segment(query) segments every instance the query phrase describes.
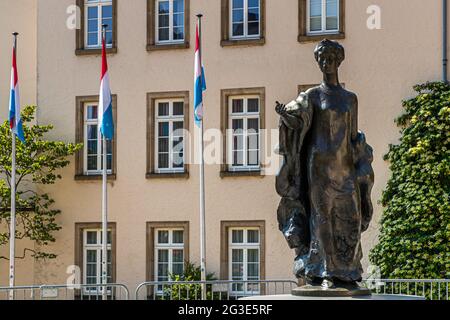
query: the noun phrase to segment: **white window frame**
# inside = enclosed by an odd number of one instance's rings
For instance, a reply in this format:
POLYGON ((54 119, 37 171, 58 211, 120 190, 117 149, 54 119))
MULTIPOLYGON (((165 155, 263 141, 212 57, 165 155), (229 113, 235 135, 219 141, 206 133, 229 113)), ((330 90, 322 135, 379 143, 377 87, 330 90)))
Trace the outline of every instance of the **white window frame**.
POLYGON ((231 2, 229 2, 229 18, 230 16, 229 23, 229 35, 230 39, 238 40, 241 39, 259 39, 261 36, 261 0, 259 0, 258 14, 259 20, 259 25, 258 34, 250 35, 248 35, 248 0, 243 0, 244 2, 243 6, 244 10, 244 18, 243 22, 244 26, 244 32, 242 36, 234 36, 233 33, 233 0, 227 0, 231 2))
MULTIPOLYGON (((91 1, 85 0, 85 9, 84 7, 85 12, 84 17, 85 15, 85 33, 85 49, 99 49, 102 45, 102 41, 103 33, 102 35, 103 10, 103 6, 111 6, 114 10, 113 5, 113 0, 103 0, 91 1), (89 38, 88 14, 89 7, 97 7, 97 24, 98 22, 97 29, 97 45, 89 45, 89 41, 88 36, 89 38)), ((112 48, 112 44, 107 44, 106 47, 108 48, 112 48)), ((112 17, 113 25, 114 23, 114 11, 113 13, 112 17)), ((111 31, 114 33, 114 25, 111 31)))
MULTIPOLYGON (((84 133, 83 142, 83 166, 85 175, 98 175, 102 173, 102 155, 103 151, 101 134, 100 132, 98 118, 98 114, 100 111, 98 102, 86 102, 83 106, 84 110, 83 129, 84 133), (97 125, 97 170, 88 170, 88 125, 97 125), (88 107, 97 107, 97 119, 88 119, 88 107)), ((113 161, 114 153, 112 149, 111 158, 112 156, 111 166, 113 166, 113 161)), ((107 174, 112 174, 112 168, 107 170, 107 174)))
MULTIPOLYGON (((156 228, 154 232, 154 278, 157 282, 159 278, 159 271, 158 266, 159 262, 158 258, 158 254, 160 250, 168 250, 168 275, 173 272, 173 250, 182 250, 183 254, 183 272, 184 270, 184 264, 186 252, 185 251, 185 242, 184 244, 185 239, 184 234, 186 231, 182 228, 156 228), (159 231, 167 231, 169 234, 168 243, 159 243, 158 238, 159 231), (173 243, 173 235, 174 231, 183 231, 183 243, 173 243)), ((159 294, 163 294, 163 290, 158 286, 155 291, 159 294)), ((171 282, 170 278, 166 281, 171 282)))
MULTIPOLYGON (((97 279, 96 284, 102 284, 102 266, 101 262, 102 258, 102 229, 84 229, 83 232, 83 283, 87 285, 87 251, 96 251, 96 277, 97 279), (87 244, 87 232, 95 232, 97 237, 96 244, 87 244)), ((104 287, 83 287, 83 295, 99 295, 103 293, 104 287), (89 289, 94 288, 94 291, 89 289)), ((108 231, 111 235, 111 241, 107 245, 107 249, 111 255, 111 260, 108 264, 112 265, 113 261, 112 260, 112 230, 108 228, 108 231)), ((107 293, 110 294, 112 289, 108 288, 107 293)), ((112 274, 107 276, 112 280, 112 274)))
POLYGON ((185 116, 184 99, 180 98, 176 98, 172 99, 159 99, 155 100, 155 148, 154 152, 155 158, 155 173, 181 173, 185 172, 186 156, 186 148, 185 120, 185 116), (169 143, 168 147, 169 157, 169 168, 159 168, 159 123, 163 123, 168 121, 169 125, 169 143), (173 151, 172 142, 175 137, 183 137, 183 167, 179 168, 174 168, 173 163, 173 151), (174 136, 173 129, 173 122, 183 122, 183 136, 174 136), (159 103, 169 103, 169 116, 159 116, 159 103), (173 107, 174 103, 179 103, 179 102, 183 103, 183 115, 173 115, 173 107))
MULTIPOLYGON (((228 229, 228 258, 229 256, 228 267, 229 273, 228 275, 230 280, 233 280, 233 266, 232 253, 233 249, 243 250, 243 277, 242 281, 251 281, 255 279, 248 280, 248 250, 258 250, 258 257, 259 259, 258 264, 259 268, 258 273, 258 280, 262 279, 261 278, 261 231, 259 227, 234 227, 228 229), (258 243, 248 243, 248 230, 258 231, 258 243), (232 238, 233 231, 243 231, 243 243, 233 243, 233 236, 232 238)), ((230 292, 234 295, 238 296, 242 295, 255 294, 255 295, 259 294, 261 289, 259 285, 257 285, 258 290, 249 290, 249 283, 242 285, 243 290, 238 291, 234 289, 236 284, 235 285, 231 284, 230 287, 230 292)))
POLYGON ((313 31, 311 31, 311 17, 310 13, 311 7, 311 0, 307 0, 307 34, 309 35, 322 34, 334 34, 339 33, 340 27, 340 0, 337 0, 337 29, 329 30, 326 29, 326 10, 327 6, 326 4, 326 0, 321 0, 322 5, 321 18, 321 30, 313 31))
POLYGON ((173 39, 173 35, 174 27, 173 22, 174 18, 173 5, 174 5, 173 0, 156 0, 155 13, 156 17, 155 18, 155 34, 156 44, 163 44, 182 43, 185 41, 186 35, 185 25, 186 17, 186 3, 184 0, 183 23, 183 39, 173 39), (169 2, 169 40, 160 40, 159 37, 159 3, 167 1, 169 2))
POLYGON ((228 103, 228 121, 227 154, 229 171, 259 171, 261 168, 261 97, 258 95, 244 95, 240 96, 230 96, 228 103), (243 133, 244 137, 243 142, 243 149, 244 153, 243 158, 243 166, 237 166, 233 164, 233 136, 234 138, 232 122, 237 119, 243 119, 243 133), (258 165, 249 165, 248 162, 248 119, 258 119, 258 165), (243 113, 233 113, 232 106, 233 108, 233 100, 243 99, 243 113), (248 99, 258 99, 258 112, 248 112, 248 99))

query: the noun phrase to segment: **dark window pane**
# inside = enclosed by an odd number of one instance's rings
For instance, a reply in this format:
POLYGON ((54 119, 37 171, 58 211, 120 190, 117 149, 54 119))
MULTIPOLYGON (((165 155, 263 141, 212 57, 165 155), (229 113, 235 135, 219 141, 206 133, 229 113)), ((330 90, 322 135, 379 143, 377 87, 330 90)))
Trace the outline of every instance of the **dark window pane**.
POLYGON ((232 22, 235 23, 242 23, 244 19, 244 15, 243 10, 233 10, 233 18, 232 22))
POLYGON ((176 121, 178 122, 173 122, 173 132, 177 134, 175 135, 180 135, 184 132, 180 131, 183 129, 183 122, 181 121, 176 121))
POLYGON ((158 106, 158 115, 161 116, 168 116, 169 114, 169 103, 159 103, 158 106))
POLYGON ((174 14, 173 19, 173 26, 176 27, 180 27, 184 26, 184 14, 182 13, 178 14, 174 14))
POLYGON ((248 112, 259 112, 259 99, 248 99, 248 112))
POLYGON ((87 136, 88 140, 97 140, 98 134, 98 130, 97 125, 88 125, 87 127, 88 133, 87 131, 87 136))
POLYGON ((169 28, 162 28, 164 29, 159 29, 158 33, 159 35, 159 41, 165 41, 169 40, 169 28))
POLYGON ((171 242, 178 244, 184 243, 184 231, 182 230, 177 230, 173 231, 173 241, 171 242))
POLYGON ((107 32, 106 35, 106 43, 107 45, 111 45, 113 42, 113 37, 112 32, 107 32))
POLYGON ((97 7, 88 7, 88 19, 97 19, 98 17, 98 12, 97 7))
POLYGON ((158 25, 160 28, 163 27, 169 27, 169 15, 159 15, 158 25))
POLYGON ((259 9, 257 8, 253 8, 255 9, 249 9, 248 12, 248 21, 250 22, 255 21, 259 21, 259 9))
MULTIPOLYGON (((97 244, 97 232, 93 231, 87 231, 86 234, 86 243, 89 244, 97 244)), ((89 251, 88 252, 89 254, 89 251)))
POLYGON ((168 137, 169 135, 169 123, 167 122, 160 122, 159 125, 159 136, 162 137, 168 137))
POLYGON ((183 262, 183 250, 173 250, 173 261, 174 263, 178 263, 183 262))
POLYGON ((259 22, 250 22, 252 23, 248 23, 248 35, 259 35, 259 22))
POLYGON ((244 27, 243 23, 236 23, 238 24, 233 24, 233 36, 241 36, 245 33, 243 33, 244 27))
POLYGON ((173 9, 174 13, 184 12, 184 0, 174 0, 173 5, 173 9))
MULTIPOLYGON (((158 233, 158 243, 163 243, 161 244, 168 243, 169 243, 169 231, 165 230, 159 230, 158 233)), ((166 253, 168 252, 160 250, 159 253, 165 256, 168 254, 166 253)), ((168 262, 168 260, 158 260, 161 262, 168 262)))
POLYGON ((173 32, 173 40, 183 40, 184 38, 184 27, 174 27, 173 32))
POLYGON ((232 127, 233 131, 236 131, 240 129, 241 130, 243 130, 243 120, 241 119, 233 119, 232 122, 232 127))
POLYGON ((176 116, 180 116, 184 114, 184 103, 182 102, 174 102, 173 105, 173 115, 176 116))
POLYGON ((107 158, 107 170, 112 170, 112 155, 108 155, 107 158))
POLYGON ((93 45, 97 45, 98 43, 98 36, 97 32, 93 33, 88 33, 88 45, 93 46, 93 45))
POLYGON ((233 99, 232 102, 232 113, 242 113, 244 110, 243 103, 243 99, 233 99))
POLYGON ((259 119, 248 119, 248 129, 249 133, 257 133, 259 130, 259 119))
POLYGON ((233 4, 233 9, 239 8, 243 8, 243 5, 244 1, 242 0, 233 0, 232 3, 233 3, 232 6, 233 4))
POLYGON ((163 1, 159 2, 159 7, 158 11, 161 15, 161 13, 165 13, 168 14, 169 12, 169 1, 163 1))
POLYGON ((97 119, 98 115, 98 107, 96 106, 88 106, 87 109, 87 119, 97 119))
POLYGON ((248 7, 251 8, 255 7, 259 7, 259 0, 248 0, 248 7))
POLYGON ((90 140, 87 145, 88 149, 87 148, 88 155, 96 155, 97 153, 97 145, 98 145, 96 140, 90 140))
POLYGON ((159 166, 157 166, 161 169, 167 169, 169 166, 169 154, 159 154, 158 157, 158 162, 159 166))
POLYGON ((97 32, 98 30, 98 20, 88 20, 88 32, 97 32))
POLYGON ((107 6, 103 6, 102 9, 102 17, 105 18, 112 18, 112 12, 113 10, 111 5, 107 6))
POLYGON ((159 138, 158 148, 158 152, 161 153, 165 153, 169 152, 169 147, 168 138, 159 138))
POLYGON ((88 156, 87 159, 87 163, 88 161, 87 166, 88 166, 87 170, 97 170, 97 156, 88 156))
POLYGON ((243 137, 243 135, 233 136, 233 150, 243 150, 244 135, 243 137))

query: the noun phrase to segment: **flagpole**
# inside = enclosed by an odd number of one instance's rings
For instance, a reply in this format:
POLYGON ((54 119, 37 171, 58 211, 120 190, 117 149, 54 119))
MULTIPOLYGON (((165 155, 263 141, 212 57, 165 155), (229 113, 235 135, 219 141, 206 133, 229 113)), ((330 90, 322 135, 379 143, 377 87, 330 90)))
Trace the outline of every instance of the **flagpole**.
MULTIPOLYGON (((105 286, 107 283, 107 251, 108 245, 107 241, 108 229, 108 218, 107 195, 107 141, 104 135, 102 133, 102 145, 103 155, 102 162, 103 160, 102 169, 102 266, 102 284, 104 285, 102 289, 102 299, 107 301, 107 287, 105 286)), ((107 25, 102 25, 102 40, 105 44, 106 40, 106 29, 107 25)), ((99 112, 104 112, 104 110, 99 110, 99 112)), ((101 124, 98 125, 101 126, 101 124)))
MULTIPOLYGON (((204 162, 204 133, 203 116, 200 122, 200 233, 201 267, 201 281, 206 281, 206 242, 205 201, 205 185, 204 162)), ((199 42, 200 68, 202 68, 202 50, 201 41, 202 37, 201 22, 202 14, 197 14, 198 22, 199 42)), ((202 300, 206 300, 206 285, 203 285, 202 290, 202 300)), ((203 108, 204 111, 204 105, 203 108)))
MULTIPOLYGON (((9 285, 11 288, 15 286, 15 244, 16 222, 16 135, 14 131, 16 127, 16 123, 14 123, 14 127, 11 129, 12 145, 12 158, 11 177, 10 181, 11 185, 11 205, 10 228, 10 246, 9 269, 9 285)), ((14 55, 17 51, 17 40, 18 32, 13 33, 14 39, 14 55)), ((14 301, 14 291, 10 289, 9 294, 9 299, 14 301)))

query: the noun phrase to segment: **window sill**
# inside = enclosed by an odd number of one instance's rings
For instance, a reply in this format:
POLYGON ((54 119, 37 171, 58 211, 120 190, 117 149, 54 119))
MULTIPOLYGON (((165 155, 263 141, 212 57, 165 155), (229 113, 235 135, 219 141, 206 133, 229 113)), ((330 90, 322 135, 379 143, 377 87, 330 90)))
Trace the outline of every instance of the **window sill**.
POLYGON ((221 178, 238 177, 259 177, 261 178, 265 176, 261 174, 263 172, 260 170, 249 170, 247 171, 222 171, 220 172, 220 176, 221 178))
POLYGON ((146 175, 146 179, 188 179, 189 177, 189 173, 187 172, 179 172, 175 173, 147 173, 146 175))
POLYGON ((221 40, 221 46, 224 47, 246 46, 261 46, 265 44, 265 38, 263 37, 264 38, 254 39, 237 39, 221 40))
MULTIPOLYGON (((100 174, 98 175, 75 175, 75 181, 101 181, 102 179, 102 175, 100 174)), ((117 178, 116 174, 108 174, 107 180, 110 181, 115 181, 117 178)))
MULTIPOLYGON (((100 55, 102 54, 102 50, 101 48, 97 49, 88 49, 85 48, 81 49, 76 49, 75 51, 75 55, 79 56, 94 55, 100 55)), ((112 47, 114 48, 107 48, 107 54, 116 54, 117 52, 117 47, 112 47)))
POLYGON ((326 39, 333 40, 344 39, 345 37, 345 33, 340 32, 338 33, 330 33, 328 34, 326 33, 314 35, 299 35, 298 38, 298 42, 302 43, 315 42, 320 41, 326 39))
POLYGON ((166 50, 188 49, 190 46, 189 42, 184 42, 182 43, 177 43, 157 44, 148 44, 147 47, 147 51, 151 51, 166 50))

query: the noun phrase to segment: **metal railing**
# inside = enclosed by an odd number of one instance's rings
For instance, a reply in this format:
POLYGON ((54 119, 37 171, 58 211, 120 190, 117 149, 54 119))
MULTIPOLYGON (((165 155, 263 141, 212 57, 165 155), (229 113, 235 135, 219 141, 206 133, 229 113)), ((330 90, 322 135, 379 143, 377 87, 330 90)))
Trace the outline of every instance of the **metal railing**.
POLYGON ((32 286, 4 287, 0 287, 0 300, 8 300, 11 290, 14 294, 14 299, 17 300, 102 300, 104 291, 106 289, 106 296, 108 300, 129 300, 130 297, 128 288, 122 284, 85 284, 81 285, 50 285, 32 286))
MULTIPOLYGON (((247 281, 233 280, 218 280, 216 281, 198 281, 160 282, 156 281, 141 283, 136 289, 133 297, 130 297, 128 288, 122 284, 49 285, 33 286, 0 287, 0 300, 8 300, 12 290, 15 300, 102 300, 105 289, 108 300, 128 300, 133 298, 137 300, 201 300, 203 289, 207 300, 233 300, 245 297, 270 295, 289 294, 297 286, 297 282, 292 280, 251 280, 247 281)), ((366 279, 362 283, 376 294, 395 295, 406 295, 423 297, 429 300, 449 300, 450 279, 366 279)))
POLYGON ((213 281, 179 281, 175 282, 171 281, 160 282, 156 281, 150 282, 145 282, 141 284, 136 288, 135 295, 135 300, 201 300, 204 289, 206 300, 234 300, 245 297, 265 295, 290 294, 292 290, 297 286, 297 282, 290 280, 251 280, 247 281, 233 280, 215 280, 213 281))
POLYGON ((449 293, 450 279, 367 279, 363 281, 365 286, 372 290, 373 293, 391 295, 391 294, 402 295, 407 295, 423 297, 429 300, 449 300, 449 293))

